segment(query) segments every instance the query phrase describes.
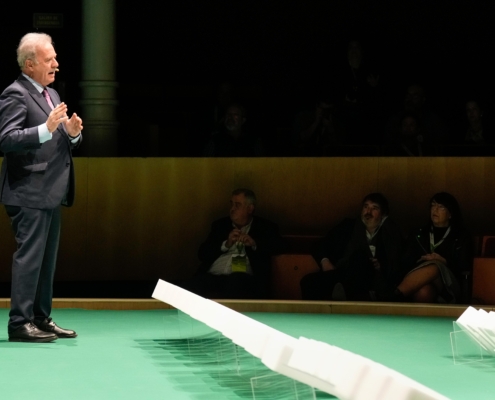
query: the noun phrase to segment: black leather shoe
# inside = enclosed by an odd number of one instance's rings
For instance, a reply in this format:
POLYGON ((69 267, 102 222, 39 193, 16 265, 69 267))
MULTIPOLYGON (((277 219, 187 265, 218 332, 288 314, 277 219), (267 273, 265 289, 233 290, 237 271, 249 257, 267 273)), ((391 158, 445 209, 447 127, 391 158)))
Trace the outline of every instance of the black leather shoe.
POLYGON ((28 342, 41 343, 54 341, 58 338, 56 334, 38 329, 33 323, 29 322, 12 332, 9 332, 9 342, 28 342))
POLYGON ((55 324, 51 317, 46 319, 39 323, 35 322, 36 326, 41 330, 45 332, 53 333, 59 338, 74 338, 78 336, 75 331, 62 328, 55 324))

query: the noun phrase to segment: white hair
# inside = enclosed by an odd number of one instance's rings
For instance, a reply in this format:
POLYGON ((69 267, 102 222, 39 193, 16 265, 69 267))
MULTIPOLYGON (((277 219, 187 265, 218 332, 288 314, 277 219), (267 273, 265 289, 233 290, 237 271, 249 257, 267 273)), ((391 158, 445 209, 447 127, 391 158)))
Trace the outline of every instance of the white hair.
POLYGON ((52 44, 52 38, 48 34, 42 33, 28 33, 21 38, 19 45, 17 49, 17 61, 19 66, 21 70, 23 70, 28 59, 33 61, 34 64, 37 64, 36 53, 38 47, 45 44, 52 44))

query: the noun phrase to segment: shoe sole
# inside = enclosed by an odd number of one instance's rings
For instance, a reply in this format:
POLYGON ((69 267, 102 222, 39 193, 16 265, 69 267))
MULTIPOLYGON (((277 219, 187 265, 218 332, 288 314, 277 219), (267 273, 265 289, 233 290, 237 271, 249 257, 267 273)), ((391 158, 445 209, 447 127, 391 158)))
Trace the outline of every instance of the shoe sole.
POLYGON ((46 338, 33 339, 21 338, 8 338, 9 342, 16 342, 35 343, 45 343, 55 341, 58 337, 52 338, 54 337, 50 337, 46 338))
POLYGON ((76 338, 77 336, 77 334, 73 334, 75 335, 67 335, 61 336, 57 335, 58 338, 61 339, 67 339, 76 338))

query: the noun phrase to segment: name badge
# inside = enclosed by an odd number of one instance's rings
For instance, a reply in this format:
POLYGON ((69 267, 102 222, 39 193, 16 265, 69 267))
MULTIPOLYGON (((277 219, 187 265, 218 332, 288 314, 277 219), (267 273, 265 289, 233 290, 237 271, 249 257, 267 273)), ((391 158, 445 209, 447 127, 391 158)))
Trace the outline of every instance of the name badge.
POLYGON ((242 272, 246 273, 247 271, 247 257, 244 253, 244 255, 233 255, 232 258, 232 272, 242 272))

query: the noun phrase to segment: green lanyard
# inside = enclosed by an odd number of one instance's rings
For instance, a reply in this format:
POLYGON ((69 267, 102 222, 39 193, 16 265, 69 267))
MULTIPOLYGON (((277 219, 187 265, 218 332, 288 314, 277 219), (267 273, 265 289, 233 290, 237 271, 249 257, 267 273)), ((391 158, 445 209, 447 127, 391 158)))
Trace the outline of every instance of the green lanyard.
POLYGON ((451 228, 450 226, 449 226, 445 233, 443 237, 438 243, 434 243, 434 238, 433 227, 432 230, 430 232, 430 251, 433 253, 436 248, 442 244, 444 240, 450 232, 451 228))
POLYGON ((243 254, 244 250, 244 243, 239 241, 240 242, 236 242, 236 247, 238 255, 239 254, 243 254))

